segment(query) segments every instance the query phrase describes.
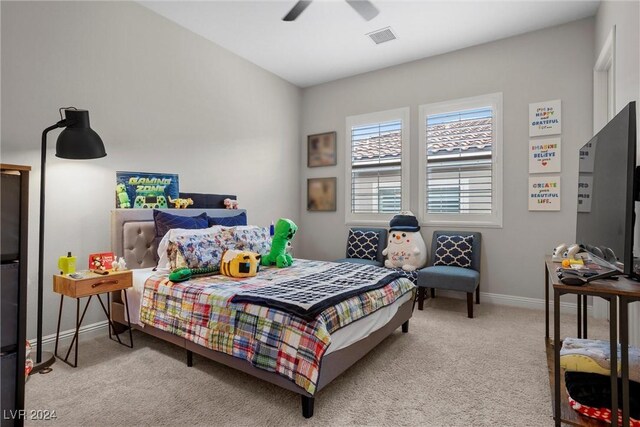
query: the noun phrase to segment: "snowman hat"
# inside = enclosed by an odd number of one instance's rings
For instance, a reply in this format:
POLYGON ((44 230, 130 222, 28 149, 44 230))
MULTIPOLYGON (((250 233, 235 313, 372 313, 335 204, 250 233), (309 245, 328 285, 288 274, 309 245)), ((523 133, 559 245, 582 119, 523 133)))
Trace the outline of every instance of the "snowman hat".
POLYGON ((417 232, 421 229, 418 221, 416 217, 410 212, 401 212, 400 214, 396 215, 391 219, 390 224, 390 231, 400 231, 417 232))

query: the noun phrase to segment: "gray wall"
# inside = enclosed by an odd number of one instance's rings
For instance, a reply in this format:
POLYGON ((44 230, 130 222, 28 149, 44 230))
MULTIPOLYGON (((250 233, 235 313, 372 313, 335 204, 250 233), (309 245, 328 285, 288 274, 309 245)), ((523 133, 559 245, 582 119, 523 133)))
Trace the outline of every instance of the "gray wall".
POLYGON ((615 90, 616 112, 619 111, 631 101, 640 101, 640 1, 603 1, 600 5, 595 20, 595 36, 594 63, 599 54, 612 27, 616 25, 616 50, 615 75, 616 85, 615 90))
MULTIPOLYGON (((594 64, 614 24, 616 28, 615 53, 615 111, 619 111, 631 101, 636 101, 637 123, 640 123, 640 73, 640 2, 603 1, 600 5, 595 20, 595 37, 594 64)), ((630 323, 630 343, 634 345, 640 345, 640 309, 637 304, 632 304, 629 311, 630 323)), ((635 235, 635 255, 639 257, 640 239, 640 226, 636 222, 635 235)), ((637 150, 637 164, 640 164, 640 145, 637 150)), ((636 202, 636 212, 640 212, 640 204, 636 202)))
MULTIPOLYGON (((575 238, 577 171, 577 149, 590 138, 592 127, 592 82, 594 27, 593 18, 564 25, 498 41, 305 89, 303 95, 302 140, 309 134, 336 130, 338 137, 338 165, 334 167, 302 169, 301 218, 297 255, 310 258, 334 259, 343 255, 348 227, 345 223, 344 193, 346 183, 344 170, 345 116, 360 114, 407 106, 411 107, 411 210, 418 213, 418 105, 497 92, 503 92, 504 152, 504 205, 502 229, 483 229, 482 291, 518 297, 543 298, 543 254, 549 253, 558 242, 572 242, 575 238), (528 212, 527 199, 528 103, 558 98, 562 100, 562 208, 560 212, 528 212), (323 176, 338 176, 338 210, 334 213, 306 212, 306 178, 323 176)), ((422 227, 425 240, 430 243, 433 228, 422 227)), ((306 147, 302 148, 300 163, 306 165, 306 147)))
MULTIPOLYGON (((70 251, 77 255, 81 266, 86 265, 89 252, 109 250, 109 211, 114 208, 115 170, 124 170, 178 173, 183 191, 236 193, 242 208, 247 208, 251 223, 268 225, 272 220, 285 215, 298 222, 299 196, 299 132, 301 94, 298 88, 135 3, 125 2, 1 2, 2 7, 2 162, 33 165, 30 205, 30 253, 28 338, 35 337, 40 133, 43 129, 59 120, 57 108, 72 105, 90 110, 92 125, 104 140, 108 154, 104 159, 80 162, 57 159, 53 151, 58 132, 50 133, 47 169, 47 186, 44 318, 44 335, 54 333, 59 298, 51 291, 51 279, 58 257, 70 251)), ((73 305, 68 303, 62 330, 73 327, 73 305)), ((97 303, 84 324, 105 320, 97 303)))

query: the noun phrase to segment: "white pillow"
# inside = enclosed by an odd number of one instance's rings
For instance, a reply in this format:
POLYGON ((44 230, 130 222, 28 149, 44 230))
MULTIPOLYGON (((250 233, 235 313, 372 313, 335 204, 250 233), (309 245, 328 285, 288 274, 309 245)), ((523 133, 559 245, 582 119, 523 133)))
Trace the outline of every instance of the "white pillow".
POLYGON ((169 244, 174 241, 179 236, 199 236, 214 235, 220 232, 225 227, 217 225, 203 229, 171 229, 164 235, 158 246, 157 252, 159 257, 158 268, 166 269, 170 269, 169 259, 167 251, 169 244))

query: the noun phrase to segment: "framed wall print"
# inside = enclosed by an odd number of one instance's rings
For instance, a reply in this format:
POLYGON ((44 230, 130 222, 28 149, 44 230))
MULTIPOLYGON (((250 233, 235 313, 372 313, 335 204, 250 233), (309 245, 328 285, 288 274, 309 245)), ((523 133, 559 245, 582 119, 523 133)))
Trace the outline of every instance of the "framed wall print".
POLYGON ((529 104, 529 137, 553 135, 561 134, 562 130, 561 111, 561 100, 554 100, 529 104))
POLYGON ((557 173, 561 172, 561 138, 556 138, 533 139, 529 141, 529 174, 544 173, 557 173))
POLYGON ((333 178, 311 178, 307 180, 307 210, 310 211, 325 212, 336 211, 336 184, 337 180, 334 176, 333 178))
POLYGON ((533 176, 529 177, 529 211, 559 211, 561 207, 560 190, 560 175, 556 176, 533 176))
POLYGON ((337 162, 336 131, 319 134, 311 135, 308 136, 308 153, 307 166, 310 167, 335 166, 337 162))
POLYGON ((169 200, 179 198, 179 178, 177 174, 159 173, 137 172, 116 171, 115 200, 116 204, 116 208, 137 208, 158 209, 170 207, 169 200))

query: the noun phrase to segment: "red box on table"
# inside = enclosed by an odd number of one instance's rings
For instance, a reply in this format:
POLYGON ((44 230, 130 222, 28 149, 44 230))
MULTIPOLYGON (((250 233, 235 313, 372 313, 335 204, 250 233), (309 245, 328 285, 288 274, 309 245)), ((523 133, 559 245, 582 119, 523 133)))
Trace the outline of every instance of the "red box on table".
POLYGON ((104 253, 95 253, 89 255, 89 270, 108 270, 112 269, 112 265, 115 259, 114 252, 106 252, 104 253))

